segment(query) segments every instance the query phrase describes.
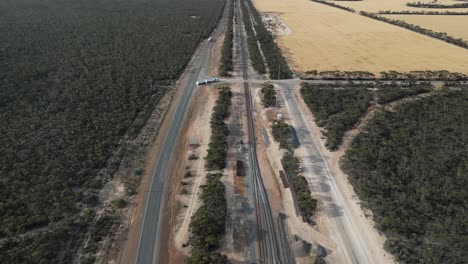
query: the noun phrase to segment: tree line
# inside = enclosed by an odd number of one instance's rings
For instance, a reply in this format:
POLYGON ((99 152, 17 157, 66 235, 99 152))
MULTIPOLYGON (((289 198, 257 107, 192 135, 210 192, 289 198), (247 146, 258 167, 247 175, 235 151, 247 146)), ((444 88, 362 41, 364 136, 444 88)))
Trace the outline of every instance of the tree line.
MULTIPOLYGON (((220 240, 225 232, 225 225, 227 214, 227 207, 225 195, 225 186, 220 180, 222 173, 208 173, 206 176, 207 183, 201 187, 202 191, 200 198, 203 204, 194 214, 191 219, 189 244, 192 246, 191 255, 185 259, 185 263, 190 264, 228 264, 229 262, 226 256, 219 253, 215 252, 219 247, 220 240)), ((226 165, 227 137, 230 131, 224 121, 229 115, 229 107, 231 103, 232 92, 228 86, 221 86, 218 91, 218 98, 214 107, 210 123, 211 125, 211 136, 209 145, 208 154, 205 158, 207 162, 207 166, 208 170, 218 170, 222 171, 226 165)))
POLYGON ((0 19, 0 129, 0 238, 0 263, 71 263, 95 215, 94 208, 99 204, 98 193, 104 184, 111 179, 125 153, 125 142, 134 139, 161 98, 172 88, 171 80, 176 79, 190 59, 199 42, 207 36, 217 23, 225 2, 220 0, 128 1, 96 1, 22 0, 2 3, 0 19))
POLYGON ((468 42, 461 38, 457 38, 450 36, 443 32, 438 32, 418 26, 418 25, 411 24, 404 21, 384 17, 377 14, 369 13, 361 10, 360 14, 367 17, 371 18, 388 23, 394 25, 402 27, 418 33, 432 37, 463 48, 468 48, 468 42))
POLYGON ((275 41, 271 32, 267 30, 258 12, 253 5, 251 1, 243 1, 246 6, 247 4, 249 13, 251 14, 254 21, 254 25, 257 39, 260 42, 262 50, 266 60, 270 74, 270 79, 287 79, 292 78, 293 75, 286 60, 282 54, 281 50, 275 41))
POLYGON ((299 147, 296 136, 293 133, 294 129, 282 120, 273 123, 271 126, 273 138, 281 145, 279 147, 287 150, 283 156, 282 161, 282 165, 285 172, 286 176, 291 183, 293 198, 301 216, 307 223, 314 224, 313 217, 318 202, 312 196, 308 182, 304 176, 300 174, 300 164, 298 159, 294 155, 294 150, 299 147))
POLYGON ((382 10, 377 13, 382 14, 395 14, 400 15, 398 14, 405 15, 468 15, 468 12, 462 12, 444 11, 440 12, 440 11, 403 11, 398 11, 386 10, 384 11, 382 10))
MULTIPOLYGON (((246 5, 241 3, 240 7, 241 7, 243 19, 244 24, 247 37, 247 41, 249 53, 249 57, 253 68, 260 74, 265 74, 266 72, 265 62, 261 54, 259 44, 258 46, 257 38, 254 31, 251 19, 250 20, 249 12, 246 7, 246 5)), ((241 1, 244 2, 246 1, 241 1)))
POLYGON ((283 167, 287 176, 292 181, 293 195, 294 196, 301 215, 306 222, 310 224, 314 224, 313 218, 316 208, 317 204, 317 200, 313 198, 310 189, 308 182, 304 176, 300 175, 299 170, 299 161, 292 152, 286 152, 283 157, 282 160, 283 167))
POLYGON ((214 251, 220 247, 220 240, 225 232, 225 224, 227 216, 227 205, 225 195, 225 186, 220 180, 223 174, 219 173, 214 174, 210 173, 206 175, 207 183, 199 188, 202 188, 200 199, 203 204, 193 215, 189 226, 191 234, 190 233, 189 244, 192 246, 191 255, 185 259, 185 263, 190 264, 226 264, 230 263, 226 256, 214 251))
POLYGON ((415 2, 408 2, 406 5, 410 7, 427 8, 438 8, 442 9, 455 8, 468 8, 468 3, 447 4, 433 3, 415 2))
POLYGON ((377 226, 386 236, 385 248, 394 255, 399 263, 465 263, 468 258, 466 224, 468 217, 468 193, 466 189, 468 170, 468 153, 467 149, 468 133, 466 126, 468 119, 466 108, 468 100, 468 91, 465 86, 458 89, 445 89, 434 95, 400 104, 391 111, 381 111, 372 118, 363 132, 354 139, 342 162, 342 166, 364 205, 371 209, 377 226))
POLYGON ((209 145, 208 152, 207 156, 205 157, 206 163, 207 168, 211 170, 221 170, 225 167, 226 163, 226 156, 228 145, 227 138, 229 134, 229 130, 224 120, 230 115, 228 110, 231 103, 232 92, 228 86, 222 86, 219 90, 218 94, 218 98, 214 107, 210 123, 212 132, 209 145))
POLYGON ((311 1, 326 5, 341 9, 346 11, 354 13, 356 11, 353 8, 339 5, 332 2, 333 1, 317 0, 309 0, 311 1))
POLYGON ((412 81, 410 80, 419 81, 439 80, 446 81, 461 81, 468 80, 468 76, 465 73, 451 72, 445 70, 433 71, 428 70, 424 71, 416 71, 404 72, 392 71, 394 70, 380 72, 378 76, 368 71, 342 71, 338 70, 330 71, 325 71, 309 70, 299 77, 304 80, 313 80, 317 79, 330 80, 379 80, 383 81, 387 80, 394 81, 392 80, 412 81))
POLYGON ((234 10, 234 3, 231 1, 228 18, 224 41, 221 53, 221 60, 219 68, 219 75, 225 77, 230 75, 229 72, 233 70, 233 32, 234 10))

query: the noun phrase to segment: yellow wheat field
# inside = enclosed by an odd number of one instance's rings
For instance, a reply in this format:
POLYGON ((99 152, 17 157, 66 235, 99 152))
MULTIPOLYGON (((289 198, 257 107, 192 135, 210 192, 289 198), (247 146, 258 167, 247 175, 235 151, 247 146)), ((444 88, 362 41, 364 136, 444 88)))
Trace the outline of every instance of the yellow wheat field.
POLYGON ((362 70, 376 73, 387 70, 407 71, 416 70, 445 70, 468 73, 468 50, 398 27, 335 8, 306 0, 254 0, 254 4, 260 12, 273 12, 280 13, 280 17, 287 26, 291 29, 292 33, 278 39, 278 43, 287 56, 288 60, 296 71, 303 72, 310 70, 362 70))
POLYGON ((435 16, 423 15, 385 15, 385 17, 406 21, 408 23, 416 25, 439 32, 444 32, 453 37, 457 38, 461 38, 468 41, 468 16, 445 16, 439 15, 435 16))
MULTIPOLYGON (((410 7, 406 6, 406 3, 411 2, 423 2, 425 3, 433 1, 429 0, 362 0, 364 1, 345 2, 347 1, 333 2, 340 5, 353 8, 357 11, 376 12, 383 10, 398 11, 437 11, 441 12, 445 11, 458 12, 467 12, 468 8, 444 9, 422 8, 410 7)), ((447 4, 447 5, 463 3, 463 2, 451 0, 438 0, 437 2, 441 4, 447 4)))

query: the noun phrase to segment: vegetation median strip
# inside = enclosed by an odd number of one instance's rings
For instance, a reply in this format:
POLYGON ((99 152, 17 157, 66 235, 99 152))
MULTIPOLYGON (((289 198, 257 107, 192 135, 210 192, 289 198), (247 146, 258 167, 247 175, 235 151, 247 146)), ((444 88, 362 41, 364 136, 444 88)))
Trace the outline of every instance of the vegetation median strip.
POLYGON ((294 150, 300 145, 295 140, 295 136, 293 133, 293 128, 291 127, 283 121, 278 121, 271 126, 273 136, 276 141, 280 143, 280 148, 286 149, 287 151, 283 156, 282 160, 281 160, 284 171, 288 179, 292 184, 292 195, 298 210, 304 221, 310 224, 314 224, 313 217, 316 208, 317 202, 312 196, 308 182, 305 177, 299 174, 301 170, 300 168, 299 161, 294 155, 294 150))
MULTIPOLYGON (((190 264, 197 264, 201 263, 212 264, 224 264, 229 262, 226 256, 214 251, 218 249, 220 240, 225 232, 225 225, 227 214, 227 207, 225 195, 225 186, 220 180, 222 173, 207 173, 206 178, 208 183, 202 186, 202 191, 200 198, 203 204, 195 213, 192 217, 190 225, 190 234, 189 243, 192 247, 191 255, 185 259, 185 263, 190 264)), ((226 166, 227 137, 230 131, 224 121, 229 115, 229 109, 231 102, 232 92, 228 86, 221 86, 218 92, 219 96, 214 107, 210 123, 212 132, 209 145, 208 154, 205 158, 208 170, 222 171, 226 166)))
POLYGON ((232 2, 230 6, 225 36, 222 49, 221 60, 219 68, 219 72, 220 76, 224 76, 225 77, 230 75, 229 72, 233 70, 233 31, 234 9, 234 3, 232 2))
POLYGON ((232 93, 229 87, 223 85, 219 90, 219 95, 218 99, 214 108, 210 123, 212 132, 209 145, 208 153, 205 158, 207 162, 207 168, 211 170, 223 170, 226 164, 225 158, 227 150, 227 137, 229 134, 229 130, 227 126, 224 121, 229 115, 228 109, 231 103, 231 99, 232 93))
POLYGON ((254 25, 257 38, 261 45, 262 50, 265 57, 268 68, 270 72, 270 79, 287 79, 292 78, 293 75, 286 60, 282 54, 281 50, 276 43, 271 32, 267 30, 258 12, 253 5, 251 1, 245 1, 244 3, 248 5, 248 9, 252 15, 255 22, 254 25))
POLYGON ((259 45, 257 43, 257 39, 254 32, 251 19, 250 18, 249 13, 245 5, 245 1, 241 1, 241 7, 244 25, 247 36, 247 41, 249 53, 250 60, 254 69, 260 74, 265 74, 266 70, 264 61, 259 49, 259 45))

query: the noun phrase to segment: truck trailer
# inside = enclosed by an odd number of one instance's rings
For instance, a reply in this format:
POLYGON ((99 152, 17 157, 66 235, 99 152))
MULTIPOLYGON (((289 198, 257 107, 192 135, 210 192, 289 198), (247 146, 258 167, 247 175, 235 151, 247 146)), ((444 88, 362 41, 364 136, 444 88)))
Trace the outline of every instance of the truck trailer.
POLYGON ((217 82, 220 80, 217 78, 209 78, 211 79, 206 79, 201 81, 197 81, 196 84, 197 85, 201 85, 213 83, 217 82))

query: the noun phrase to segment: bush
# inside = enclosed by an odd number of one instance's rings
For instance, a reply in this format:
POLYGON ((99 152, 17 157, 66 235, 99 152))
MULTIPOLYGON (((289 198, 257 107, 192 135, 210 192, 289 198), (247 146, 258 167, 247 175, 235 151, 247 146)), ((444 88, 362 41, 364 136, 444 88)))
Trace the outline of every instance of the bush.
POLYGON ((280 148, 291 150, 298 147, 298 146, 297 142, 296 142, 292 132, 292 128, 288 124, 281 120, 281 121, 274 122, 271 127, 272 129, 272 134, 276 141, 278 141, 280 145, 280 148))
POLYGON ((219 68, 219 72, 220 76, 229 76, 229 72, 233 70, 233 51, 232 53, 233 45, 233 30, 234 8, 234 4, 235 3, 231 2, 229 13, 227 26, 223 45, 222 49, 221 62, 219 68))
POLYGON ((344 133, 348 130, 352 128, 367 109, 373 93, 366 88, 354 88, 352 85, 344 89, 340 86, 327 85, 319 86, 303 84, 301 88, 301 93, 305 102, 314 114, 318 125, 326 129, 325 135, 327 138, 326 146, 331 150, 336 150, 341 143, 344 133))
POLYGON ((276 92, 274 88, 274 85, 270 83, 264 83, 262 88, 261 91, 263 95, 263 105, 266 107, 272 107, 276 105, 276 100, 277 100, 276 96, 276 92))
POLYGON ((128 202, 124 199, 121 198, 117 199, 116 199, 112 201, 112 204, 117 208, 122 208, 126 207, 127 203, 128 202))

